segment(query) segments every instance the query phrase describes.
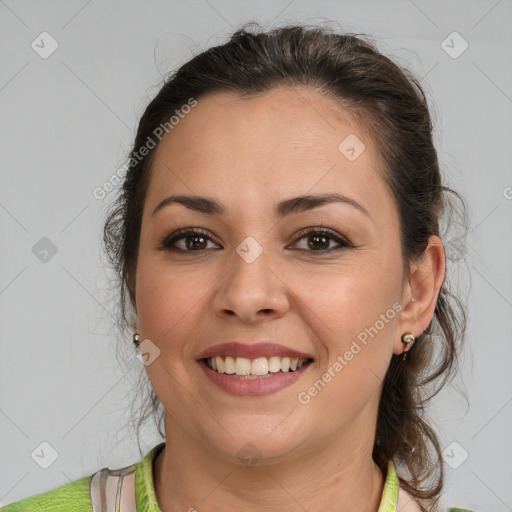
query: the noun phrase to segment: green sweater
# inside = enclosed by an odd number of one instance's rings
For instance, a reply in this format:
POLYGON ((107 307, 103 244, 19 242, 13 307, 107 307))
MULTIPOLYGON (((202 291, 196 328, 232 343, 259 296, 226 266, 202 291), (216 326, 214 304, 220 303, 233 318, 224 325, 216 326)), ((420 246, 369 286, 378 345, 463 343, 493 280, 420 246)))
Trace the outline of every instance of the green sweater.
MULTIPOLYGON (((1 508, 0 512, 93 512, 90 494, 90 484, 93 474, 49 491, 29 497, 1 508)), ((165 447, 164 441, 149 451, 145 457, 136 465, 135 486, 137 512, 161 512, 156 499, 153 478, 152 463, 157 454, 165 447)), ((390 462, 389 464, 381 502, 378 512, 395 512, 397 507, 399 483, 394 464, 390 462)), ((461 509, 450 509, 465 512, 471 512, 461 509)))

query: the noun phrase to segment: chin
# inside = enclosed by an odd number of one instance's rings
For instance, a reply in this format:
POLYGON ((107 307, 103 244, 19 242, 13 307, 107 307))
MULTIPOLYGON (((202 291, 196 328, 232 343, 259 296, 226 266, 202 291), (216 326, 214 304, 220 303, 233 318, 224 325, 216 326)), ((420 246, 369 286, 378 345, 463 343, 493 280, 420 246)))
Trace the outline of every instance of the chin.
POLYGON ((283 417, 269 427, 268 417, 264 418, 260 423, 252 417, 245 420, 232 423, 226 422, 221 423, 227 432, 223 431, 223 435, 219 438, 213 438, 205 434, 204 439, 208 445, 210 450, 228 463, 247 466, 275 464, 285 460, 289 460, 290 454, 297 451, 304 436, 298 431, 283 427, 284 423, 279 424, 283 417), (241 424, 245 424, 245 428, 241 429, 241 424))

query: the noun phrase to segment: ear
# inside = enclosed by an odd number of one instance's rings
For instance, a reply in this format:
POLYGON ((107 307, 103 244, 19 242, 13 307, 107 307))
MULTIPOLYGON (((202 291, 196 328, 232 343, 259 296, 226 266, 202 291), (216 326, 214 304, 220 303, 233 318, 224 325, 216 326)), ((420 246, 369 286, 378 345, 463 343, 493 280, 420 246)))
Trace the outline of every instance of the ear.
POLYGON ((136 298, 135 287, 133 282, 129 275, 126 283, 128 292, 129 294, 130 301, 134 309, 135 313, 137 313, 136 302, 136 298))
POLYGON ((397 325, 397 330, 393 347, 393 352, 401 355, 404 346, 400 339, 403 333, 410 332, 416 337, 420 336, 429 325, 433 317, 440 289, 444 281, 446 272, 446 258, 444 249, 441 239, 437 236, 431 235, 426 249, 420 260, 410 264, 410 273, 403 286, 401 301, 402 307, 397 325))
POLYGON ((131 290, 130 293, 130 301, 136 314, 137 314, 137 309, 135 297, 135 292, 134 294, 131 290))

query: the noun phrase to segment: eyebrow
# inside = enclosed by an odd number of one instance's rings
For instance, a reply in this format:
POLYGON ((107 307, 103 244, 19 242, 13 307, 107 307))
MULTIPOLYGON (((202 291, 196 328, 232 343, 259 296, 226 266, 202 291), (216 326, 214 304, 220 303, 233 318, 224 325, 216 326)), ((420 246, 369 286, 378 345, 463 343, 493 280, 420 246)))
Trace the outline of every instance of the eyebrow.
MULTIPOLYGON (((300 196, 282 201, 275 206, 274 214, 277 219, 281 219, 287 216, 304 212, 330 203, 337 202, 347 204, 353 207, 371 218, 369 211, 359 203, 353 199, 341 194, 322 194, 320 195, 308 195, 300 196)), ((225 207, 215 199, 206 197, 189 195, 174 195, 166 198, 159 203, 153 211, 152 216, 165 207, 172 204, 180 204, 195 212, 213 215, 224 215, 226 211, 225 207)))

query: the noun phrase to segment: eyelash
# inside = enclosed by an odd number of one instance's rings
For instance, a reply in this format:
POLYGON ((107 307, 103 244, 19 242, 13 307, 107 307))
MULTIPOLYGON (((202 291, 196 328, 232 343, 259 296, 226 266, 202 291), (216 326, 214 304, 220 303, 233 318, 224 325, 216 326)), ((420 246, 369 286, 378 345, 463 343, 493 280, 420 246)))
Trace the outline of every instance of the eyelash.
MULTIPOLYGON (((321 235, 326 236, 339 244, 339 246, 334 248, 318 251, 302 249, 296 249, 302 252, 325 254, 339 251, 348 248, 352 248, 353 246, 347 239, 336 234, 333 230, 326 228, 308 228, 297 233, 298 238, 297 241, 312 235, 321 235)), ((210 240, 211 239, 207 232, 199 228, 185 228, 177 231, 166 237, 159 246, 159 250, 162 250, 181 253, 186 253, 203 252, 207 249, 189 250, 180 249, 173 246, 176 241, 191 236, 202 236, 210 240)))

